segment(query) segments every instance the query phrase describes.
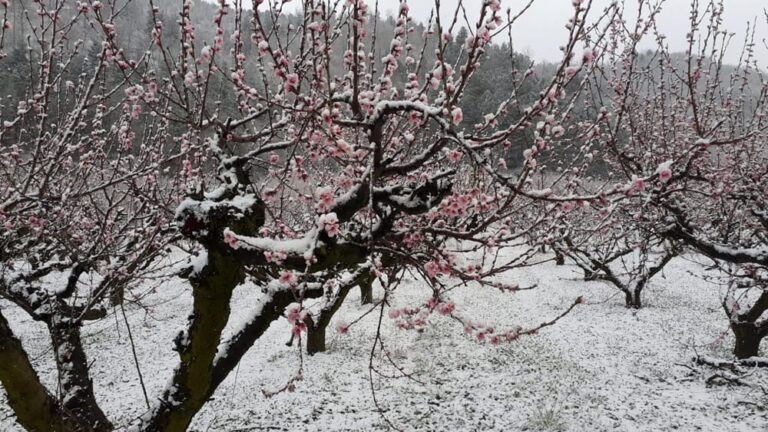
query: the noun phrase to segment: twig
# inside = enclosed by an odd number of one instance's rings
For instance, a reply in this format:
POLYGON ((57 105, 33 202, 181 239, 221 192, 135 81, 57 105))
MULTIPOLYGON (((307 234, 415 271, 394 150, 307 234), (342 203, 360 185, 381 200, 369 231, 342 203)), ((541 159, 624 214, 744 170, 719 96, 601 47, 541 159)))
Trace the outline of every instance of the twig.
POLYGON ((120 307, 124 320, 127 329, 127 333, 129 338, 132 353, 139 380, 145 401, 148 409, 151 409, 151 407, 141 371, 132 334, 128 320, 124 309, 123 302, 119 302, 120 307))

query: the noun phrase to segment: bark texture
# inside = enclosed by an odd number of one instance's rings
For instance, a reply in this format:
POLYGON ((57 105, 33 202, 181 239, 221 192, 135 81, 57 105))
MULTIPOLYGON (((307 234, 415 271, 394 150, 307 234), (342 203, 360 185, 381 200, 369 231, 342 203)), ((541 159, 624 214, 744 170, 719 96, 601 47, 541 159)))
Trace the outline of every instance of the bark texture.
POLYGON ((39 378, 20 342, 14 335, 7 321, 0 310, 0 381, 7 395, 9 404, 14 411, 18 422, 21 426, 30 431, 64 431, 89 430, 85 425, 79 425, 72 417, 67 417, 56 400, 41 383, 39 378))

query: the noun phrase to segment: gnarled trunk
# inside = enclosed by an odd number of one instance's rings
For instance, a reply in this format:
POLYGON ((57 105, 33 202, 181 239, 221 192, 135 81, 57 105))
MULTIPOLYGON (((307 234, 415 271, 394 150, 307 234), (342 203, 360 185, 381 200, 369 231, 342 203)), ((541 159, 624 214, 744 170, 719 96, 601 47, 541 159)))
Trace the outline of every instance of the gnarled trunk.
POLYGON ((6 319, 0 311, 0 381, 7 395, 9 405, 13 410, 20 425, 30 431, 65 431, 88 430, 86 425, 79 425, 74 418, 67 417, 55 399, 42 384, 19 340, 14 335, 6 319))
POLYGON ((215 388, 212 381, 214 362, 220 342, 222 332, 228 321, 230 313, 230 302, 233 290, 242 282, 244 275, 242 267, 230 258, 215 251, 209 251, 207 264, 201 273, 190 278, 193 289, 194 305, 187 330, 180 335, 177 341, 180 363, 175 372, 172 386, 166 390, 150 421, 144 427, 144 431, 165 432, 185 432, 193 418, 206 402, 215 388))
POLYGON ((624 290, 626 307, 634 309, 642 309, 641 295, 642 289, 636 289, 634 290, 624 290))
POLYGON ((320 352, 324 352, 326 349, 326 335, 327 323, 324 325, 308 325, 306 345, 307 353, 310 355, 320 352))
POLYGON ((768 291, 763 291, 760 296, 749 309, 741 313, 733 315, 733 311, 724 302, 724 306, 731 320, 731 328, 736 338, 734 352, 737 358, 741 359, 758 356, 760 342, 768 333, 768 320, 761 320, 761 318, 768 309, 768 291))
POLYGON ((307 354, 313 355, 319 352, 323 352, 327 349, 325 340, 326 334, 326 329, 332 318, 341 306, 352 287, 352 285, 341 288, 334 302, 328 305, 320 311, 320 313, 316 320, 309 318, 307 328, 307 354))
MULTIPOLYGON (((354 285, 352 284, 340 288, 336 298, 332 303, 326 305, 320 312, 316 320, 312 318, 308 319, 307 332, 307 352, 310 356, 326 350, 326 330, 332 318, 341 306, 349 292, 354 285)), ((362 294, 368 290, 370 297, 368 303, 372 302, 372 286, 375 276, 369 273, 361 274, 356 280, 355 283, 360 286, 362 294)), ((366 304, 365 297, 362 297, 362 303, 366 304)))
POLYGON ((739 359, 744 359, 758 356, 760 343, 763 337, 759 329, 754 323, 748 322, 741 323, 731 322, 731 328, 735 336, 734 355, 739 359))
POLYGON ((65 411, 74 417, 84 430, 97 432, 102 431, 112 431, 114 428, 95 399, 92 382, 90 378, 89 365, 82 343, 80 332, 80 324, 68 319, 63 320, 58 317, 51 317, 47 323, 55 354, 62 394, 62 406, 65 411))
POLYGON ((359 278, 359 284, 361 295, 361 304, 365 305, 373 303, 373 283, 375 279, 375 275, 371 274, 367 274, 369 275, 364 275, 359 278))

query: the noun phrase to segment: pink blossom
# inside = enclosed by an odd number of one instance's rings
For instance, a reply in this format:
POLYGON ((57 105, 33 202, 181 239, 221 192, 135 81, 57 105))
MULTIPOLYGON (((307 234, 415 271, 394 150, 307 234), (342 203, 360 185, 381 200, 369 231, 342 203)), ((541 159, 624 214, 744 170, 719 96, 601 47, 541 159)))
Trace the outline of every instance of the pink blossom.
POLYGON ((266 54, 269 50, 269 46, 270 47, 268 42, 264 40, 261 40, 257 45, 261 55, 262 55, 266 54))
POLYGON ((633 188, 639 191, 643 191, 645 188, 645 183, 643 179, 635 176, 633 176, 633 180, 632 184, 633 188))
POLYGON ((328 124, 326 125, 331 125, 333 120, 332 114, 331 114, 330 110, 326 109, 322 111, 321 115, 324 123, 328 124))
POLYGON ((592 63, 596 58, 598 53, 594 50, 588 49, 586 49, 583 54, 582 59, 583 63, 587 65, 592 63))
POLYGON ((311 144, 319 144, 321 141, 323 136, 321 132, 317 131, 313 131, 310 135, 309 140, 311 144))
POLYGON ((353 150, 351 146, 345 140, 341 139, 340 139, 335 142, 339 155, 349 154, 353 152, 353 150))
POLYGON ((455 162, 459 162, 463 155, 463 153, 457 150, 453 150, 449 152, 447 156, 450 161, 455 162))
POLYGON ((438 305, 439 301, 440 300, 436 297, 432 297, 427 301, 426 305, 429 309, 433 309, 438 305))
POLYGON ((547 98, 548 100, 553 102, 557 101, 558 95, 558 90, 555 86, 555 88, 550 89, 547 94, 547 98))
POLYGON ((211 57, 211 48, 207 46, 204 46, 201 50, 201 59, 206 62, 210 61, 211 57))
POLYGON ((302 307, 299 303, 292 303, 286 308, 285 313, 286 318, 290 324, 294 324, 303 323, 306 319, 308 315, 306 311, 302 307))
POLYGON ((336 331, 341 334, 348 334, 349 330, 349 325, 342 321, 338 321, 336 325, 336 331))
POLYGON ((645 190, 645 183, 644 179, 640 178, 635 175, 633 175, 629 186, 626 190, 626 194, 630 196, 636 193, 641 192, 645 190))
POLYGON ((185 74, 184 81, 185 86, 191 86, 195 81, 195 76, 194 72, 190 70, 185 74))
POLYGON ((447 303, 441 303, 437 305, 437 311, 442 315, 446 316, 451 315, 451 314, 455 309, 455 304, 451 302, 447 303))
POLYGON ((335 201, 332 190, 329 188, 318 188, 317 193, 319 202, 318 203, 318 210, 321 212, 328 212, 331 208, 334 205, 335 201))
POLYGON ((461 109, 462 108, 457 107, 452 110, 452 118, 453 124, 458 125, 463 121, 463 113, 461 109))
POLYGON ((224 233, 224 242, 233 249, 238 249, 239 245, 238 240, 235 234, 231 231, 227 229, 224 233))
POLYGON ((335 237, 339 231, 338 218, 335 212, 325 214, 321 215, 317 223, 319 229, 326 231, 329 237, 335 237))
POLYGON ((297 282, 297 277, 295 273, 291 271, 282 271, 280 274, 279 281, 283 284, 293 286, 295 286, 297 282))
POLYGON ((500 0, 486 0, 486 3, 492 11, 497 12, 501 10, 501 7, 500 0))
POLYGON ((35 230, 40 230, 43 226, 43 221, 37 217, 33 215, 28 218, 28 223, 31 228, 35 230))
POLYGON ((672 161, 668 161, 659 165, 656 172, 659 176, 660 181, 664 183, 668 182, 672 177, 672 172, 671 167, 672 161))
POLYGON ((299 80, 298 74, 293 73, 286 75, 285 79, 284 88, 286 92, 296 92, 298 88, 299 80))
POLYGON ((435 261, 434 260, 427 263, 424 268, 429 278, 434 279, 440 272, 440 268, 439 264, 435 261))
POLYGON ((307 328, 306 324, 303 322, 297 322, 292 328, 292 334, 295 338, 300 336, 302 332, 306 332, 307 328))

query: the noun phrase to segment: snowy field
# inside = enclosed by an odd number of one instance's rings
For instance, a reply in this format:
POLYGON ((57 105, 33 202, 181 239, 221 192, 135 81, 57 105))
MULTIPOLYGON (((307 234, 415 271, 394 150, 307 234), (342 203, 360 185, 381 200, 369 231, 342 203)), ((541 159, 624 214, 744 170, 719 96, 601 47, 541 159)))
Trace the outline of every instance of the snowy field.
MULTIPOLYGON (((758 370, 746 379, 752 386, 706 385, 713 369, 694 366, 690 359, 697 353, 728 358, 732 343, 725 316, 719 304, 719 289, 688 274, 703 270, 684 256, 670 264, 662 277, 654 279, 645 294, 646 307, 638 311, 627 310, 619 293, 604 283, 582 281, 576 267, 548 264, 507 275, 524 286, 536 283, 539 289, 509 295, 475 287, 453 293, 453 299, 475 319, 495 324, 500 328, 534 325, 556 316, 582 294, 588 300, 564 319, 534 336, 501 346, 478 343, 464 335, 460 324, 436 315, 424 332, 394 330, 391 319, 384 317, 384 341, 393 359, 419 382, 404 378, 374 378, 373 387, 384 417, 400 430, 657 431, 768 431, 768 395, 768 371, 758 370)), ((298 349, 285 346, 290 330, 284 319, 274 325, 252 349, 194 421, 192 431, 333 430, 386 430, 390 427, 375 407, 369 379, 369 355, 378 317, 372 313, 343 336, 329 328, 329 352, 304 358, 304 380, 297 383, 296 391, 265 398, 261 391, 281 388, 299 368, 298 349)), ((85 327, 84 338, 92 366, 97 396, 116 425, 125 426, 145 408, 121 314, 85 327)), ((158 395, 170 377, 176 358, 171 348, 174 336, 184 326, 191 301, 185 282, 176 280, 164 285, 146 299, 147 309, 132 306, 127 309, 149 395, 158 395)), ((48 386, 55 388, 54 365, 41 326, 1 304, 48 386)), ((241 287, 235 295, 233 322, 248 311, 249 300, 259 295, 253 287, 241 287)), ((408 303, 407 297, 425 299, 429 293, 411 279, 395 293, 395 303, 408 303)), ((368 309, 359 305, 359 293, 355 290, 337 317, 349 323, 368 309)), ((19 430, 0 394, 0 432, 19 430)), ((381 372, 394 374, 395 369, 376 360, 381 372)))

